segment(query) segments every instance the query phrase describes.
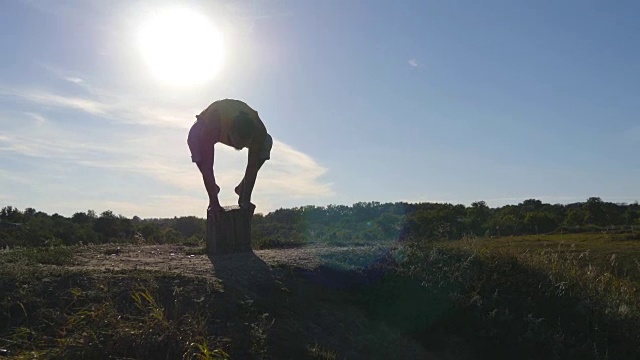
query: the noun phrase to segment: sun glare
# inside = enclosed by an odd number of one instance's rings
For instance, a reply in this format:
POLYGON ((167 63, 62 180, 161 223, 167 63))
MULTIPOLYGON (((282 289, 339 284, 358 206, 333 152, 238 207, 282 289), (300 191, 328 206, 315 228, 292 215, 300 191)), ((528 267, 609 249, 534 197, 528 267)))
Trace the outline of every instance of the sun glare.
POLYGON ((221 68, 223 57, 224 47, 221 34, 205 16, 189 9, 172 9, 157 13, 144 22, 138 34, 139 46, 143 57, 155 77, 161 81, 172 85, 183 86, 196 85, 212 80, 221 68))

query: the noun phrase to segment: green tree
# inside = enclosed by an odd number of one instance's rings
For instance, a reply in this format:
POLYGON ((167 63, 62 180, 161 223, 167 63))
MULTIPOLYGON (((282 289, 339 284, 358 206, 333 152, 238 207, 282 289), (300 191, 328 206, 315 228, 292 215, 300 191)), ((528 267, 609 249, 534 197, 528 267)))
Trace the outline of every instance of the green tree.
POLYGON ((631 208, 627 208, 623 215, 624 221, 626 225, 630 225, 635 223, 638 218, 639 220, 640 216, 640 212, 631 208))
POLYGON ((556 229, 558 225, 553 215, 539 211, 535 211, 526 215, 524 222, 524 224, 530 232, 535 234, 544 233, 550 232, 556 229))
POLYGON ((87 213, 83 212, 77 212, 72 215, 71 219, 74 223, 79 224, 92 224, 95 219, 96 218, 92 216, 87 213))
POLYGON ((525 213, 537 211, 541 209, 543 205, 542 201, 541 200, 533 199, 528 199, 521 203, 520 206, 525 213))
POLYGON ((564 224, 568 226, 582 226, 585 224, 585 220, 587 215, 585 211, 581 208, 573 208, 568 211, 564 221, 564 224))
POLYGON ((146 221, 139 227, 139 231, 145 240, 154 242, 158 238, 161 231, 160 227, 156 224, 152 222, 148 221, 146 221))
POLYGON ((375 223, 380 230, 384 239, 397 239, 400 228, 400 217, 391 213, 384 213, 375 220, 375 223))
POLYGON ((0 211, 0 219, 1 219, 8 222, 15 223, 21 223, 23 220, 23 214, 19 209, 15 208, 12 206, 4 206, 0 211))
POLYGON ((472 203, 470 207, 466 209, 466 216, 465 220, 470 231, 474 234, 479 236, 484 234, 487 228, 487 223, 491 215, 490 213, 490 209, 484 201, 480 201, 472 203))
POLYGON ((606 225, 607 221, 604 209, 604 204, 600 197, 590 197, 584 205, 584 208, 586 212, 585 223, 601 226, 606 225))
POLYGON ((131 237, 134 231, 133 224, 130 219, 122 216, 116 216, 112 211, 108 210, 102 213, 95 221, 93 225, 93 230, 101 236, 102 241, 123 240, 131 237))
POLYGON ((185 238, 189 238, 193 236, 198 236, 203 237, 204 235, 206 223, 204 219, 201 219, 194 216, 189 216, 185 217, 181 217, 176 219, 175 225, 175 229, 181 236, 185 238))

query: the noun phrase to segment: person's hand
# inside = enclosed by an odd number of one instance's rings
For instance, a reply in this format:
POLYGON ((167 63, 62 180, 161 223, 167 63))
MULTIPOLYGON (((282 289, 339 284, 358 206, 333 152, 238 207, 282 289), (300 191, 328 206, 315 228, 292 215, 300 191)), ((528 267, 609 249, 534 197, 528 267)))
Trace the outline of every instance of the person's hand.
POLYGON ((208 216, 211 218, 214 223, 219 219, 220 215, 221 212, 225 210, 221 207, 218 202, 217 204, 210 203, 208 208, 207 211, 208 216))

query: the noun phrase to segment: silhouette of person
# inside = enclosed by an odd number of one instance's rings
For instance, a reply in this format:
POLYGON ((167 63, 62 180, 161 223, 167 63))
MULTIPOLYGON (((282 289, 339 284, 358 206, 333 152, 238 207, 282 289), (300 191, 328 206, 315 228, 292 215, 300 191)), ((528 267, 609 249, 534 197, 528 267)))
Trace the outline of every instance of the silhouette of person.
POLYGON ((219 142, 239 150, 248 148, 248 159, 244 177, 240 183, 235 189, 235 193, 239 196, 238 205, 242 208, 248 208, 252 210, 256 207, 251 202, 251 196, 259 169, 269 159, 273 141, 256 111, 240 100, 224 99, 214 102, 199 114, 189 132, 187 142, 191 153, 192 161, 196 164, 202 175, 209 198, 208 214, 216 221, 222 209, 218 199, 219 187, 216 183, 213 167, 214 161, 214 145, 219 142))

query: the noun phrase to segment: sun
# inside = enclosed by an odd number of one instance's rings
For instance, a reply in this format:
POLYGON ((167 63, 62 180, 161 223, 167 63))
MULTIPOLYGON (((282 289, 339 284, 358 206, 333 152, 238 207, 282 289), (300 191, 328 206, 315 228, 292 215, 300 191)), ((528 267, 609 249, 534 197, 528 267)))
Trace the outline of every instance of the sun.
POLYGON ((168 9, 156 13, 143 23, 138 32, 138 45, 144 59, 153 75, 159 80, 170 85, 183 86, 197 85, 212 80, 220 70, 223 61, 224 47, 222 36, 216 27, 211 23, 207 17, 190 9, 179 8, 177 9, 168 9))

